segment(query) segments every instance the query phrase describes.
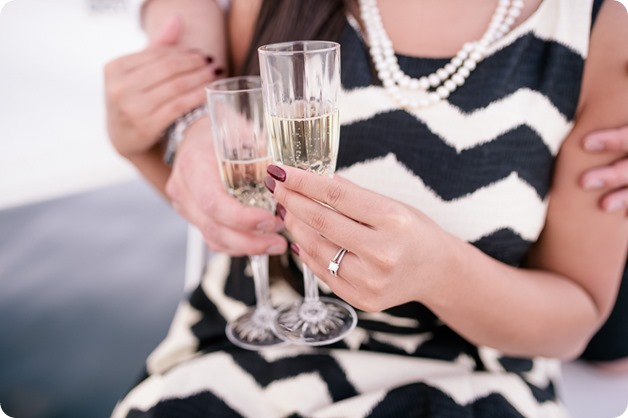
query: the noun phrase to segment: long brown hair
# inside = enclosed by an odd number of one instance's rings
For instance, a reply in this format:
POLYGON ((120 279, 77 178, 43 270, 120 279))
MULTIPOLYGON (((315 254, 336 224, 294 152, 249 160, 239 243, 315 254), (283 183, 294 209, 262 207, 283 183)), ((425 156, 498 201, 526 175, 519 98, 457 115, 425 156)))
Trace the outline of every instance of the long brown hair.
POLYGON ((337 40, 340 36, 345 24, 346 0, 263 0, 260 8, 251 43, 241 70, 241 74, 259 74, 258 47, 264 45, 279 42, 298 40, 337 40))

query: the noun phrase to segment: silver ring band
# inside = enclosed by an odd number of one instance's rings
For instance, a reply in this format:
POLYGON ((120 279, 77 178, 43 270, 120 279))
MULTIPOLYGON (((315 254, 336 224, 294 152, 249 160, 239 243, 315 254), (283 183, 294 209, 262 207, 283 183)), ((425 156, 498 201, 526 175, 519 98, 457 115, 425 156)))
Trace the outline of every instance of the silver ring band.
POLYGON ((329 262, 328 269, 332 276, 337 277, 338 269, 339 271, 340 264, 344 256, 347 252, 347 249, 341 247, 332 260, 329 262))

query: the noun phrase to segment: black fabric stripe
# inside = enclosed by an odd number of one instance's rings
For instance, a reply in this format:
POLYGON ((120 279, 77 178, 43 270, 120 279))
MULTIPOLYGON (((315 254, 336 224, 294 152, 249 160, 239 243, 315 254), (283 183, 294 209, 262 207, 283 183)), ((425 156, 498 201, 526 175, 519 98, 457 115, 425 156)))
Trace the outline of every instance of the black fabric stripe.
POLYGON ((125 418, 205 418, 210 417, 233 418, 241 418, 242 416, 231 408, 226 403, 211 392, 203 392, 182 399, 174 398, 160 401, 158 404, 146 411, 141 411, 133 408, 125 418))
POLYGON ((252 277, 245 274, 245 270, 249 262, 248 257, 231 257, 231 265, 230 274, 225 284, 224 292, 226 296, 239 301, 247 305, 255 305, 255 296, 254 283, 252 277))
POLYGON ((232 350, 231 354, 235 362, 255 379, 260 386, 264 387, 276 381, 293 377, 306 373, 317 373, 327 385, 330 396, 335 402, 357 395, 357 391, 348 379, 343 370, 333 357, 325 354, 301 354, 296 357, 283 358, 272 362, 267 361, 257 353, 238 349, 232 350))
MULTIPOLYGON (((538 38, 532 33, 528 33, 482 61, 463 86, 451 95, 448 101, 466 114, 487 106, 493 102, 511 94, 521 88, 527 88, 541 93, 547 97, 568 120, 572 120, 575 114, 579 97, 581 81, 584 65, 583 59, 578 53, 559 43, 538 38)), ((342 65, 342 79, 343 87, 348 90, 380 83, 371 70, 369 53, 353 28, 348 24, 340 40, 343 46, 342 65)), ((450 59, 438 59, 403 56, 397 55, 400 68, 409 76, 417 78, 431 73, 448 63, 450 59)))
POLYGON ((543 403, 553 401, 555 401, 557 397, 557 394, 555 386, 551 380, 546 387, 539 387, 532 384, 526 381, 526 383, 530 389, 532 394, 538 403, 543 403))
POLYGON ((524 239, 518 234, 511 229, 505 228, 496 231, 483 237, 472 243, 476 247, 486 254, 500 261, 513 266, 518 266, 530 247, 533 243, 524 239))
POLYGON ((604 2, 604 0, 594 0, 592 10, 591 29, 594 25, 596 21, 600 10, 604 2))
POLYGON ((203 313, 201 319, 189 328, 198 341, 198 349, 203 349, 212 346, 221 346, 225 344, 226 340, 225 329, 226 323, 225 319, 221 316, 216 306, 206 295, 201 286, 198 286, 192 293, 189 298, 189 302, 192 307, 203 313))
POLYGON ((466 405, 460 405, 448 395, 439 389, 423 383, 417 383, 399 387, 392 390, 374 407, 368 418, 426 417, 453 418, 498 417, 503 418, 524 418, 516 410, 502 395, 494 393, 475 400, 466 405))
MULTIPOLYGON (((385 156, 392 152, 401 163, 422 179, 425 184, 443 199, 449 201, 469 194, 480 188, 500 180, 515 172, 535 189, 540 198, 544 198, 549 190, 553 158, 550 151, 537 133, 527 126, 519 126, 505 133, 491 141, 460 152, 432 133, 426 125, 404 111, 394 111, 380 114, 370 119, 343 126, 341 130, 341 139, 339 147, 338 168, 349 167, 354 164, 385 156)), ((385 177, 388 173, 380 173, 385 177)))

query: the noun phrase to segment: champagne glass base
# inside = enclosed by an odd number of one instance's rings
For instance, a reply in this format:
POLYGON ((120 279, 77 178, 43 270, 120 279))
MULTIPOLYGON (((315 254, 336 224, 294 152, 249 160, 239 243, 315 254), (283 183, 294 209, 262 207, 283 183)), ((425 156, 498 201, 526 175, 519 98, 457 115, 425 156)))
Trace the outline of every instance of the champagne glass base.
POLYGON ((242 348, 250 350, 259 350, 264 348, 278 346, 286 344, 284 340, 277 337, 272 328, 272 324, 275 314, 274 310, 259 308, 255 308, 249 310, 237 319, 228 323, 225 330, 227 338, 235 345, 242 348))
POLYGON ((342 339, 355 328, 357 321, 357 316, 354 309, 345 302, 332 298, 322 297, 318 300, 306 302, 302 300, 278 309, 273 322, 273 330, 278 337, 292 344, 317 346, 331 344, 342 339))

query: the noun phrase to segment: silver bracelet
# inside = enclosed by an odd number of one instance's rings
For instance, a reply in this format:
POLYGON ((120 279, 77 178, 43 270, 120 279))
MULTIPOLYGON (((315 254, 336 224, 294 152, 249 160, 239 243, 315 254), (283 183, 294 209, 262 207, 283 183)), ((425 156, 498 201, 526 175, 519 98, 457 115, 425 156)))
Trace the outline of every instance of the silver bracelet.
POLYGON ((174 123, 169 126, 166 131, 165 136, 166 143, 163 157, 163 161, 168 165, 172 165, 178 148, 184 137, 184 133, 191 124, 208 114, 208 110, 206 104, 193 109, 176 119, 174 123))

